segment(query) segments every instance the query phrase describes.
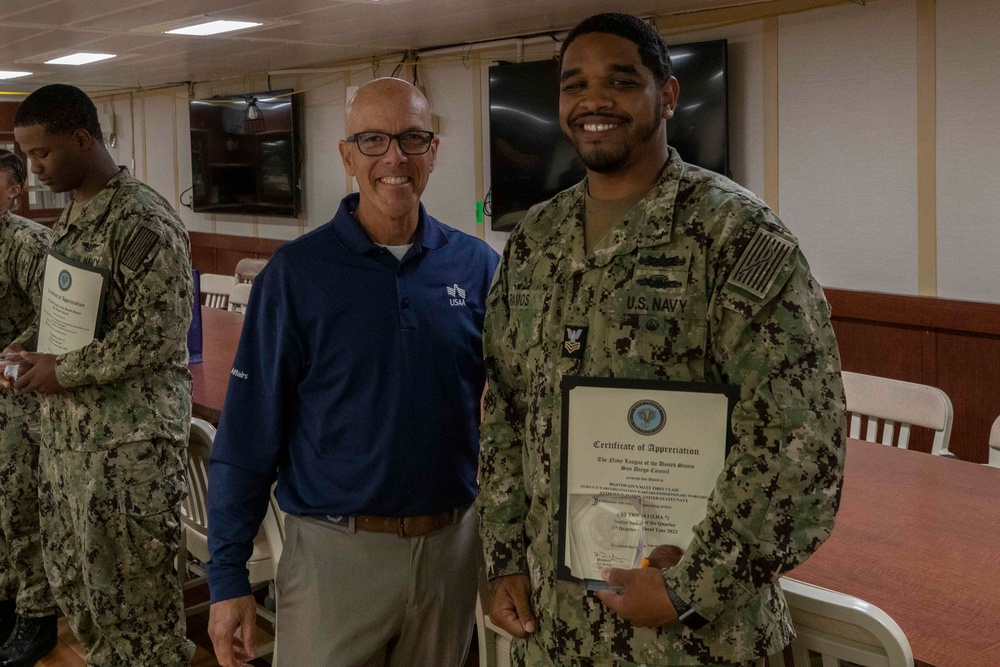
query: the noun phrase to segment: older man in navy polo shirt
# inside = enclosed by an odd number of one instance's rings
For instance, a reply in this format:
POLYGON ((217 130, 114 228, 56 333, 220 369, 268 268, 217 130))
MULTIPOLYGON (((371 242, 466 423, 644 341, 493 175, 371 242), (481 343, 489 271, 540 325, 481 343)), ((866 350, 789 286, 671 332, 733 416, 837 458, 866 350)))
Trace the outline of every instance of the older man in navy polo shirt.
POLYGON ((376 79, 357 90, 347 112, 348 137, 339 143, 346 171, 358 181, 359 193, 347 196, 331 222, 281 247, 255 282, 211 460, 209 494, 211 619, 210 632, 221 666, 241 665, 254 655, 253 632, 233 633, 255 626, 255 608, 245 567, 275 479, 278 503, 286 513, 286 543, 277 578, 279 650, 284 665, 334 665, 461 665, 471 640, 479 550, 475 512, 468 510, 475 497, 480 401, 484 386, 481 335, 486 297, 499 256, 483 242, 444 225, 426 213, 419 200, 434 167, 439 141, 430 130, 428 102, 416 87, 397 79, 376 79))

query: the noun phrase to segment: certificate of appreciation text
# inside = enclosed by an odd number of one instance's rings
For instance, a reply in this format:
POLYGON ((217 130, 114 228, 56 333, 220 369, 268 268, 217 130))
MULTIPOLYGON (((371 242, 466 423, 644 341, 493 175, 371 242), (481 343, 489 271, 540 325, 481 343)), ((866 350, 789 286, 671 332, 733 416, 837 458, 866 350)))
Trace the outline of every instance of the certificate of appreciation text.
POLYGON ((706 515, 708 498, 722 472, 731 440, 730 414, 738 396, 738 387, 714 384, 565 377, 563 383, 560 507, 559 578, 594 582, 602 567, 637 567, 639 558, 661 544, 686 548, 693 537, 693 529, 706 515))
POLYGON ((83 348, 95 339, 103 312, 103 307, 106 290, 108 271, 70 259, 50 250, 46 260, 38 325, 37 351, 50 354, 63 354, 83 348))

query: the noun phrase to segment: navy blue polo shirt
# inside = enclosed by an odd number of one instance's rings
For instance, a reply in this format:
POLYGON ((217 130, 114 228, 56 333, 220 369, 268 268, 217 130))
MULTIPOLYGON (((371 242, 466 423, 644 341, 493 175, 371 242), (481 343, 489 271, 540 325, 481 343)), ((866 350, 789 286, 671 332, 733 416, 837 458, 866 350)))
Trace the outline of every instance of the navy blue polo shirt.
POLYGON ((359 195, 347 196, 331 222, 280 247, 255 280, 211 458, 209 486, 210 564, 208 571, 213 602, 250 593, 245 566, 265 510, 270 486, 277 477, 276 497, 283 511, 305 516, 366 514, 396 517, 435 513, 471 503, 475 498, 481 396, 485 381, 481 342, 485 303, 499 256, 482 241, 444 225, 421 209, 415 242, 401 261, 373 242, 353 216, 359 195))

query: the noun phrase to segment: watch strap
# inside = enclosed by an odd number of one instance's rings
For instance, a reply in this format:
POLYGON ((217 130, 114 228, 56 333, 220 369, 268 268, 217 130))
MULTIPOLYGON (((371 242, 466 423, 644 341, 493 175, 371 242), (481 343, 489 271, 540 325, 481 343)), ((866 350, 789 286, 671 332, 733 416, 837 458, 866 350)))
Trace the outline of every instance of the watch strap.
POLYGON ((697 612, 668 585, 666 585, 667 594, 677 613, 679 622, 693 630, 697 630, 708 624, 708 620, 697 612))

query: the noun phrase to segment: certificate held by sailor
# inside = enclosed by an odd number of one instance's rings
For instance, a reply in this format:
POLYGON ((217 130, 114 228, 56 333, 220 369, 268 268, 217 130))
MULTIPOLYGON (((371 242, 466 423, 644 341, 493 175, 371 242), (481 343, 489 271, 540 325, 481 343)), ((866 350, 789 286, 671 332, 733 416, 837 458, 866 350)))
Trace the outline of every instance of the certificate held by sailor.
POLYGON ((716 384, 626 380, 599 378, 565 377, 563 382, 562 441, 560 465, 560 578, 590 581, 610 557, 621 562, 618 567, 634 567, 658 545, 674 545, 685 549, 693 538, 693 529, 706 515, 708 498, 715 487, 732 441, 730 416, 738 396, 738 387, 716 384), (607 530, 595 530, 594 526, 607 526, 607 530))
POLYGON ((46 262, 44 274, 37 343, 37 352, 60 355, 80 349, 91 343, 97 336, 102 317, 108 279, 108 271, 68 258, 50 249, 46 262))

